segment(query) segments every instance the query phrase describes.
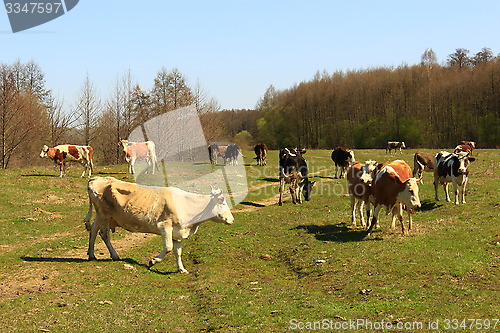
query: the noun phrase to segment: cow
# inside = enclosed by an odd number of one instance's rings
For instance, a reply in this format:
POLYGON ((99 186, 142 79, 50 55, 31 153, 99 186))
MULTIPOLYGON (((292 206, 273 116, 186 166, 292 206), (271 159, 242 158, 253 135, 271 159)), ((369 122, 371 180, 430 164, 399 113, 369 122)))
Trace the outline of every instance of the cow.
POLYGON ((399 149, 399 150, 402 155, 402 149, 406 149, 406 146, 404 142, 390 141, 387 142, 386 153, 391 153, 391 152, 393 149, 396 154, 396 150, 399 149))
POLYGON ((423 171, 432 172, 434 169, 434 155, 432 154, 427 153, 423 152, 416 152, 414 156, 414 160, 413 177, 419 179, 419 180, 423 185, 423 171))
POLYGON ((132 232, 150 233, 161 235, 163 243, 163 251, 149 261, 148 266, 151 267, 162 260, 167 253, 173 251, 179 273, 189 273, 184 267, 181 259, 182 241, 197 232, 200 224, 208 220, 230 224, 234 223, 234 218, 221 190, 212 189, 210 195, 195 194, 173 187, 151 187, 143 186, 118 180, 112 177, 95 177, 88 181, 89 209, 84 221, 89 235, 88 260, 96 260, 94 252, 94 245, 98 232, 109 250, 112 260, 121 260, 110 242, 110 230, 114 232, 116 227, 120 227, 132 232), (94 222, 90 223, 94 207, 96 214, 94 222))
POLYGON ((208 149, 210 162, 212 165, 216 165, 217 164, 218 150, 218 145, 215 143, 213 143, 208 145, 208 149))
POLYGON ((385 207, 387 213, 392 212, 392 219, 391 230, 395 230, 395 221, 397 217, 401 224, 403 235, 407 234, 402 215, 403 205, 405 205, 408 214, 409 224, 409 230, 412 230, 412 225, 411 208, 417 208, 421 206, 419 196, 418 179, 411 178, 412 174, 411 170, 408 164, 400 159, 395 161, 381 164, 376 167, 376 174, 373 181, 372 190, 374 209, 373 216, 369 227, 367 231, 366 236, 370 235, 377 222, 378 215, 381 208, 385 207))
POLYGON ((267 164, 266 159, 268 151, 268 148, 266 144, 262 143, 258 143, 254 148, 254 151, 256 155, 257 165, 261 166, 265 166, 267 164))
POLYGON ((469 145, 464 144, 460 144, 455 147, 454 152, 455 154, 461 152, 465 152, 470 154, 471 157, 472 155, 473 148, 469 145))
POLYGON ((453 185, 455 194, 455 204, 459 204, 458 196, 459 194, 459 186, 461 188, 462 196, 462 204, 466 203, 465 197, 466 185, 468 181, 469 168, 469 163, 475 161, 475 159, 471 157, 469 152, 460 152, 451 154, 451 153, 443 151, 435 155, 434 165, 435 163, 434 173, 434 177, 435 199, 439 202, 438 189, 439 184, 443 184, 446 199, 449 203, 451 200, 448 191, 448 184, 450 181, 453 185))
POLYGON ((234 144, 229 144, 231 145, 228 145, 224 155, 224 164, 234 165, 238 165, 238 158, 240 154, 240 149, 238 145, 234 144))
POLYGON ((363 206, 365 206, 366 212, 366 221, 369 221, 370 215, 370 201, 372 177, 371 177, 377 165, 377 161, 366 161, 364 164, 359 162, 354 163, 347 171, 347 179, 348 191, 351 203, 351 221, 353 226, 356 226, 356 209, 360 217, 361 225, 364 227, 368 227, 362 212, 363 206))
POLYGON ((293 204, 302 203, 302 195, 305 201, 309 201, 312 187, 315 183, 309 180, 308 169, 307 164, 302 155, 306 153, 305 149, 282 148, 279 153, 279 175, 280 185, 279 206, 282 206, 283 202, 282 197, 284 189, 285 183, 290 183, 290 192, 293 204))
POLYGON ((472 141, 469 141, 463 140, 458 144, 461 145, 467 145, 471 147, 471 151, 472 150, 476 149, 476 142, 472 141))
POLYGON ((46 145, 44 145, 41 151, 40 156, 42 158, 47 157, 54 161, 55 163, 59 165, 60 171, 60 177, 66 176, 66 162, 78 162, 84 164, 84 169, 81 177, 84 177, 87 170, 88 170, 88 177, 92 177, 91 176, 93 169, 93 148, 90 146, 66 145, 60 145, 50 148, 46 145))
POLYGON ((134 166, 137 159, 145 159, 148 165, 152 170, 153 175, 157 166, 157 158, 155 149, 155 145, 153 141, 139 142, 133 142, 126 140, 119 140, 121 141, 117 144, 123 146, 123 151, 125 155, 125 159, 128 163, 129 167, 128 169, 129 173, 134 174, 136 173, 134 166))
POLYGON ((340 178, 344 178, 346 177, 347 169, 348 168, 350 164, 355 162, 354 152, 346 149, 342 147, 337 147, 332 151, 331 158, 335 164, 336 169, 335 174, 335 178, 338 178, 338 170, 340 167, 341 175, 340 173, 340 178))

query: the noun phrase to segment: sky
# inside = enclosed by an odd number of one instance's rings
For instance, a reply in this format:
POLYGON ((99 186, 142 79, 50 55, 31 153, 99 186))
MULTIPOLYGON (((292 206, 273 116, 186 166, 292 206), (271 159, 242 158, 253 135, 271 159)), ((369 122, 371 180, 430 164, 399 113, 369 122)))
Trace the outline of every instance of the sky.
POLYGON ((198 83, 207 95, 217 100, 222 109, 253 109, 271 84, 278 89, 287 89, 301 82, 310 80, 316 72, 330 72, 418 64, 425 49, 432 48, 441 64, 458 48, 469 49, 471 56, 488 46, 496 56, 500 53, 500 19, 500 1, 496 0, 354 0, 348 1, 324 0, 256 0, 252 1, 226 0, 181 1, 163 0, 136 1, 124 0, 80 0, 76 7, 57 19, 25 31, 13 33, 5 10, 0 7, 0 64, 6 63, 35 61, 45 74, 46 88, 51 89, 55 97, 63 101, 66 110, 75 106, 86 75, 90 78, 101 101, 111 97, 117 81, 130 71, 133 81, 148 90, 152 88, 155 76, 164 67, 168 72, 176 67, 186 78, 189 85, 194 86, 198 83))

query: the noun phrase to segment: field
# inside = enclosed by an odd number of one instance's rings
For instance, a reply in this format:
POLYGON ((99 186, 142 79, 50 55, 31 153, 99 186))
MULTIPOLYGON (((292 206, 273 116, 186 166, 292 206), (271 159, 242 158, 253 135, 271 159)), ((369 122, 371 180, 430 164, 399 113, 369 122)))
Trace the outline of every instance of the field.
MULTIPOLYGON (((500 243, 499 214, 500 155, 497 150, 477 150, 473 153, 477 159, 471 166, 466 205, 435 201, 431 173, 424 173, 424 184, 420 186, 421 210, 414 214, 415 229, 405 238, 398 227, 394 233, 389 231, 390 217, 383 214, 380 219, 381 226, 369 237, 363 238, 363 229, 351 228, 349 204, 344 180, 334 179, 334 167, 327 150, 309 151, 305 155, 316 183, 311 202, 293 206, 287 193, 283 207, 277 206, 277 151, 269 152, 267 167, 256 167, 253 152, 244 152, 249 191, 245 200, 234 209, 235 223, 229 226, 206 221, 196 235, 184 242, 184 264, 191 274, 177 274, 172 254, 149 271, 145 264, 162 249, 160 236, 132 234, 120 229, 110 237, 123 261, 112 262, 100 237, 96 253, 100 261, 88 262, 86 254, 88 236, 83 223, 88 207, 85 179, 78 178, 81 166, 69 168, 67 178, 60 179, 54 166, 1 170, 0 229, 0 303, 2 331, 100 332, 284 332, 312 328, 376 331, 380 329, 437 331, 466 326, 468 331, 479 331, 479 325, 492 331, 498 331, 500 279, 499 273, 500 243)), ((381 162, 403 157, 411 166, 414 150, 407 149, 404 153, 390 156, 382 150, 356 150, 356 160, 374 159, 381 162)), ((125 165, 115 166, 97 166, 96 175, 132 180, 125 165)))

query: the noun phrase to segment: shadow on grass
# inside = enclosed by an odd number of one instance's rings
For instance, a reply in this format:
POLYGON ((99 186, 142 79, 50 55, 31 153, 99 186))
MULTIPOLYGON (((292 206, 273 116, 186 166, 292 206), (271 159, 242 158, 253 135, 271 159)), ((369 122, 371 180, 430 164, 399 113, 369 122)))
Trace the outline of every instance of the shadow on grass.
POLYGON ((270 182, 279 182, 279 178, 270 177, 266 177, 264 178, 260 178, 259 180, 270 182))
POLYGON ((421 206, 419 209, 419 211, 430 211, 439 208, 443 206, 443 204, 439 204, 435 201, 432 201, 427 199, 422 201, 421 202, 421 206))
POLYGON ((366 239, 366 230, 355 230, 348 227, 345 225, 341 224, 339 225, 301 225, 294 228, 295 229, 301 229, 306 231, 311 234, 315 234, 314 235, 316 239, 321 241, 344 242, 354 242, 366 240, 382 240, 382 238, 374 237, 373 233, 375 233, 378 231, 374 231, 370 237, 366 239))
POLYGON ((255 207, 266 207, 266 205, 261 204, 253 202, 244 201, 239 203, 242 205, 243 205, 255 207))
MULTIPOLYGON (((22 256, 20 257, 23 261, 32 262, 38 262, 61 263, 82 263, 89 262, 89 259, 76 258, 54 257, 36 257, 22 256)), ((148 270, 156 274, 163 275, 169 275, 177 273, 177 271, 172 272, 170 271, 161 271, 156 268, 149 268, 148 265, 140 263, 133 259, 130 258, 120 259, 119 261, 129 264, 133 266, 148 270)), ((96 262, 112 262, 112 259, 108 258, 109 259, 105 259, 93 260, 96 262)))
POLYGON ((59 174, 45 174, 39 173, 36 173, 32 174, 22 174, 21 177, 55 177, 59 178, 59 174))

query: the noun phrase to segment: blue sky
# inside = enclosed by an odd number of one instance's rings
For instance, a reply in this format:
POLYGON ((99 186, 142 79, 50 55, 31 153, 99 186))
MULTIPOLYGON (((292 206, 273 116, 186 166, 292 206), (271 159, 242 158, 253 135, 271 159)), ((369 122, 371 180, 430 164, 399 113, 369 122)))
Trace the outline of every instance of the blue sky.
POLYGON ((19 59, 23 62, 33 60, 40 65, 46 76, 47 87, 59 98, 64 100, 66 110, 74 105, 87 72, 103 101, 111 95, 116 81, 130 70, 133 80, 149 90, 157 73, 163 66, 169 71, 176 67, 193 86, 198 82, 209 95, 217 99, 222 108, 253 108, 271 84, 281 90, 311 78, 318 71, 350 70, 418 63, 426 48, 433 48, 441 64, 457 48, 467 48, 473 54, 485 47, 490 47, 496 56, 500 51, 500 19, 500 0, 412 0, 326 1, 316 0, 218 1, 178 1, 80 0, 79 4, 65 15, 45 24, 13 35, 6 12, 0 8, 0 63, 10 63, 19 59))

